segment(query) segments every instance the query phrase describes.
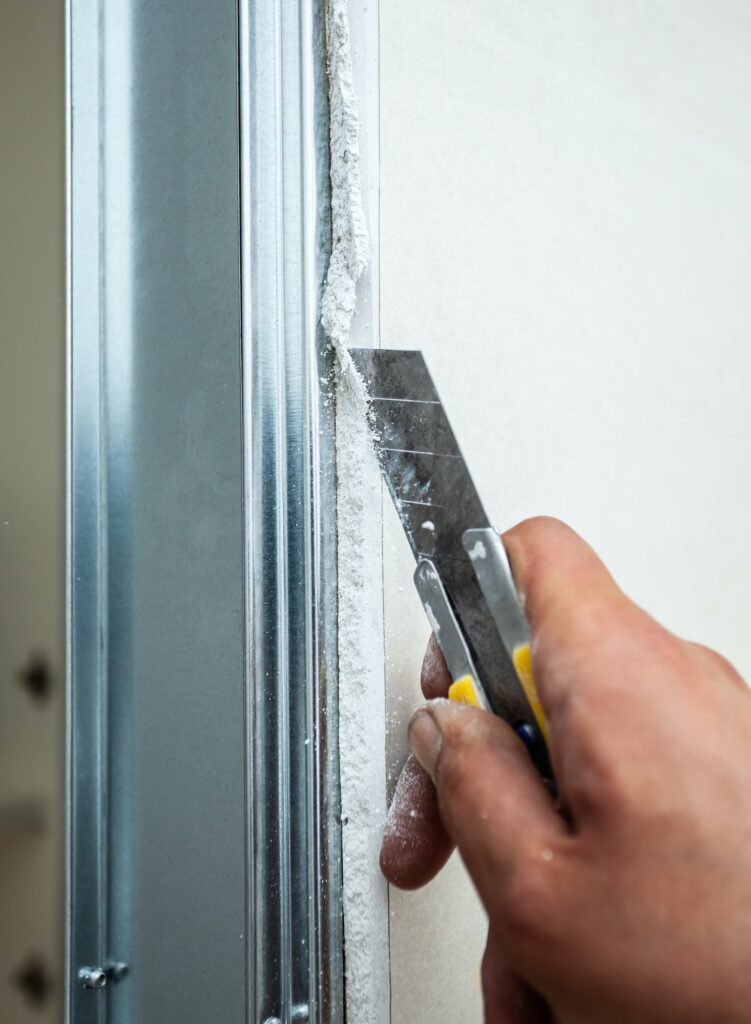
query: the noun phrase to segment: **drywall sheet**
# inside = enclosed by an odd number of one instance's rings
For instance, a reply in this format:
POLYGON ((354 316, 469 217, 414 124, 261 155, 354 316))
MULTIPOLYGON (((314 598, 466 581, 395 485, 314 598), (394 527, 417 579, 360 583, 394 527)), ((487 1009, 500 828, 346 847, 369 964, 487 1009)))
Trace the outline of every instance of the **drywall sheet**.
MULTIPOLYGON (((751 595, 751 402, 751 289, 751 12, 737 2, 685 0, 604 4, 588 0, 554 2, 380 0, 380 309, 383 346, 423 348, 489 512, 501 529, 530 514, 552 514, 567 520, 601 552, 624 587, 669 628, 719 648, 751 677, 751 640, 747 626, 751 595)), ((397 1023, 480 1022, 479 961, 484 938, 483 917, 457 863, 421 894, 390 894, 392 1020, 397 1023)), ((418 697, 418 672, 428 630, 411 585, 412 559, 389 507, 384 514, 388 761, 392 777, 405 753, 405 722, 418 697)))

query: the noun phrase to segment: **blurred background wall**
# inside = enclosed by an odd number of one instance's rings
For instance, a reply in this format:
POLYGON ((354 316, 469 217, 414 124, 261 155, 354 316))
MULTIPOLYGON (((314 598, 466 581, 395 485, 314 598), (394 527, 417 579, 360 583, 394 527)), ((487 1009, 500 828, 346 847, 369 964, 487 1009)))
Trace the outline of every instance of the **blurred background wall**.
POLYGON ((64 0, 2 0, 0 7, 0 1021, 4 1024, 45 1024, 62 1019, 63 956, 64 599, 63 594, 64 540, 64 0))

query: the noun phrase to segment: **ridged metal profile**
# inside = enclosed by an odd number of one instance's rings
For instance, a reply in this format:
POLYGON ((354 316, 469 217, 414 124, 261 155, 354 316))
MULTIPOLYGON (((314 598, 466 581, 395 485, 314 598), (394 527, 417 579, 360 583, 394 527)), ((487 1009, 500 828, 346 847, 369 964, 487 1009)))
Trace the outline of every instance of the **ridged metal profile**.
POLYGON ((332 369, 319 322, 320 295, 330 249, 328 135, 323 5, 319 0, 217 0, 216 4, 142 3, 131 0, 68 0, 69 294, 68 778, 67 1023, 120 1024, 135 1020, 190 1024, 212 1019, 261 1024, 342 1024, 341 807, 338 792, 334 423, 326 383, 332 369))
POLYGON ((105 1019, 102 1003, 83 991, 79 973, 86 964, 100 965, 103 956, 106 902, 104 805, 105 713, 101 683, 104 662, 103 627, 104 584, 103 511, 99 497, 103 488, 101 405, 102 401, 100 327, 103 313, 99 286, 100 268, 101 214, 99 203, 89 203, 86 216, 72 215, 73 203, 101 193, 101 138, 99 76, 95 61, 99 48, 99 23, 95 4, 70 7, 66 21, 67 117, 68 140, 66 205, 67 233, 67 430, 68 436, 66 522, 67 573, 66 606, 67 681, 66 720, 67 781, 66 948, 67 967, 65 1021, 83 1024, 101 1024, 105 1019), (77 120, 77 145, 74 153, 70 147, 74 106, 77 120))
POLYGON ((343 1020, 340 833, 337 753, 335 487, 333 406, 326 392, 332 366, 320 325, 320 296, 330 248, 327 89, 325 73, 324 5, 318 0, 241 0, 240 36, 242 336, 245 443, 247 672, 248 676, 248 815, 251 838, 249 869, 248 934, 252 936, 248 1020, 271 1024, 334 1024, 343 1020))

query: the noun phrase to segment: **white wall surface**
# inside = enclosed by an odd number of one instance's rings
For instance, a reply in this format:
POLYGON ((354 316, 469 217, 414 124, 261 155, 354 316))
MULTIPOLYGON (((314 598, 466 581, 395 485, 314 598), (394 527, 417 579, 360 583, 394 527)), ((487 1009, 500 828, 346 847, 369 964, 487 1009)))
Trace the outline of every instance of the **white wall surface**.
MULTIPOLYGON (((501 529, 533 513, 565 518, 596 547, 624 588, 670 629, 718 648, 751 678, 751 400, 751 10, 734 0, 632 0, 627 4, 493 0, 380 0, 381 344, 423 349, 489 513, 501 529)), ((483 916, 458 862, 420 894, 391 893, 392 1018, 395 1022, 480 1021, 478 969, 484 936, 483 916)), ((405 755, 405 722, 419 695, 418 675, 428 628, 411 585, 413 562, 395 515, 387 505, 384 525, 389 763, 392 774, 405 755)))

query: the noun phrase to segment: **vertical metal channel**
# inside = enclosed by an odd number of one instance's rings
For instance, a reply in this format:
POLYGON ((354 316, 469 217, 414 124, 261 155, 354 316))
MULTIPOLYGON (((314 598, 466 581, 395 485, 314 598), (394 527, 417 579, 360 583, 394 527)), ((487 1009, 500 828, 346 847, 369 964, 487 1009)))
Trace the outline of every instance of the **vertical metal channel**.
POLYGON ((68 538, 68 975, 66 1021, 80 1024, 113 1024, 138 1018, 173 1024, 238 1016, 244 990, 246 1022, 339 1024, 343 1020, 340 833, 336 701, 336 574, 334 424, 327 383, 332 367, 319 323, 320 294, 330 249, 328 133, 323 0, 225 0, 213 10, 198 1, 68 0, 68 281, 69 393, 68 538), (129 973, 98 991, 81 987, 81 967, 104 968, 127 961, 129 973))
POLYGON ((116 783, 128 776, 130 707, 127 694, 111 683, 128 675, 130 646, 129 571, 132 559, 129 543, 130 459, 132 428, 130 417, 131 297, 131 139, 129 134, 130 12, 128 0, 114 0, 107 11, 98 0, 73 0, 68 6, 66 38, 68 120, 67 195, 68 388, 67 615, 68 658, 67 733, 68 814, 66 1019, 86 1023, 111 1019, 104 989, 123 976, 124 965, 118 958, 127 921, 112 919, 112 895, 129 881, 124 867, 130 853, 120 824, 129 817, 128 786, 116 783))
POLYGON ((82 1024, 154 1019, 163 1024, 197 1024, 212 1015, 241 1020, 247 986, 244 896, 246 859, 242 490, 237 0, 219 0, 210 6, 182 0, 68 0, 69 282, 69 537, 68 548, 69 812, 67 1020, 82 1024), (86 989, 80 971, 91 968, 86 989))
POLYGON ((101 1000, 81 998, 84 993, 69 975, 80 965, 99 965, 104 957, 106 889, 104 854, 104 729, 101 680, 103 661, 103 530, 101 493, 103 488, 101 412, 100 275, 101 208, 100 117, 101 105, 99 63, 100 22, 98 2, 91 2, 70 8, 67 27, 68 152, 67 162, 68 386, 68 456, 66 630, 67 640, 67 775, 68 781, 66 921, 68 977, 66 987, 66 1019, 81 1024, 99 1024, 105 1019, 101 1000), (75 123, 77 145, 70 146, 75 123))
POLYGON ((336 735, 336 594, 334 440, 333 408, 326 392, 332 366, 319 323, 319 301, 330 245, 328 205, 328 135, 323 6, 318 0, 240 0, 241 195, 246 591, 248 702, 249 933, 252 937, 248 1019, 259 1022, 335 1022, 343 1020, 340 833, 336 735))

